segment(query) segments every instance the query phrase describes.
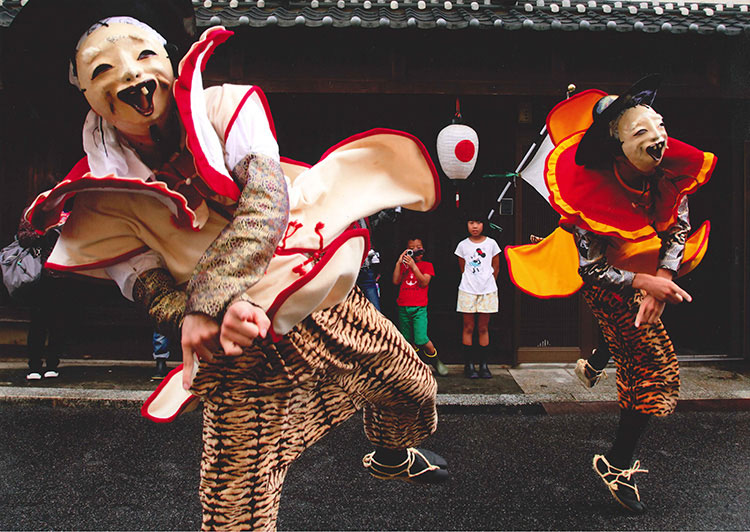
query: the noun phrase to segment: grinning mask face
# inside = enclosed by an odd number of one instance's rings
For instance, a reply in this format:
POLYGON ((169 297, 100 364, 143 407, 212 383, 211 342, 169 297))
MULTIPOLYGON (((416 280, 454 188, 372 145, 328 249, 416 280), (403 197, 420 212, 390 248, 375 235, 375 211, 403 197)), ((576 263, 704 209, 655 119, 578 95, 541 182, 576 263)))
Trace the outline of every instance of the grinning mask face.
POLYGON ((626 110, 622 115, 617 123, 617 137, 621 143, 623 153, 630 163, 642 173, 650 173, 661 163, 667 144, 667 135, 662 116, 646 105, 638 105, 626 110))
POLYGON ((164 123, 169 116, 172 104, 171 89, 174 78, 173 69, 164 46, 152 31, 127 23, 111 23, 95 30, 82 41, 75 58, 79 84, 91 108, 99 115, 123 133, 138 136, 148 135, 150 126, 164 123))

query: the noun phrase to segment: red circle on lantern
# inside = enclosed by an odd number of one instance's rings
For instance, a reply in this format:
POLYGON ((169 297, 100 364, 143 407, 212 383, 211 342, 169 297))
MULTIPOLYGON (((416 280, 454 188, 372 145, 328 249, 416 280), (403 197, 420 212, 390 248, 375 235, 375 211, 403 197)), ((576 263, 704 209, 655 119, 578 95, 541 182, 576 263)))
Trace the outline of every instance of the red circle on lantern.
POLYGON ((456 158, 462 162, 467 162, 471 161, 474 156, 475 152, 475 146, 473 142, 469 140, 462 140, 456 144, 454 151, 456 158))

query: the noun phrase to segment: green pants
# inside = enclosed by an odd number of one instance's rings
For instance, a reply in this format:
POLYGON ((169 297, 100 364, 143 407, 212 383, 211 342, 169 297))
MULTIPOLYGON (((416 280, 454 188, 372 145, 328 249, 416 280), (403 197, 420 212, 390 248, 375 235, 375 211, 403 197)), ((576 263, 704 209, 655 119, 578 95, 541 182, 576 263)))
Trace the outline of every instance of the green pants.
POLYGON ((427 333, 428 323, 427 306, 399 306, 399 322, 398 327, 400 332, 409 342, 418 346, 422 346, 426 344, 430 341, 427 333))

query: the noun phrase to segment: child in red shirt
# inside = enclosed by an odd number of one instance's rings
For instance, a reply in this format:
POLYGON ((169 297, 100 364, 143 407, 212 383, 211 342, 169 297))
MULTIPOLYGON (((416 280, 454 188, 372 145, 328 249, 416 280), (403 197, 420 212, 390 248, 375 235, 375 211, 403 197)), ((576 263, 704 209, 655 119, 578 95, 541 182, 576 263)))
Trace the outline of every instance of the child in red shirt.
POLYGON ((433 264, 424 260, 424 249, 421 239, 417 238, 408 239, 407 247, 398 258, 395 265, 393 275, 393 283, 399 287, 399 294, 396 302, 399 308, 398 328, 405 338, 416 347, 418 353, 434 368, 438 375, 443 376, 448 375, 448 368, 437 358, 437 351, 427 334, 428 318, 427 314, 428 294, 428 289, 431 278, 435 275, 433 264))

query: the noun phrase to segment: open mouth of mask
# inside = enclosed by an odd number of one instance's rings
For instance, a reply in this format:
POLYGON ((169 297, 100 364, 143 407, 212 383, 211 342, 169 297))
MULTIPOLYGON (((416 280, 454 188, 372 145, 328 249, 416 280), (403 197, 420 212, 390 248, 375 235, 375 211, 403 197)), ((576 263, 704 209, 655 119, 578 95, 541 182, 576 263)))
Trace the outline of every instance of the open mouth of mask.
POLYGON ((658 161, 662 158, 666 144, 663 140, 662 142, 657 143, 646 148, 647 153, 654 161, 658 161))
POLYGON ((154 111, 154 106, 153 99, 157 84, 155 80, 150 80, 135 85, 122 90, 117 95, 120 100, 134 108, 137 112, 144 116, 150 116, 154 111))

